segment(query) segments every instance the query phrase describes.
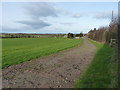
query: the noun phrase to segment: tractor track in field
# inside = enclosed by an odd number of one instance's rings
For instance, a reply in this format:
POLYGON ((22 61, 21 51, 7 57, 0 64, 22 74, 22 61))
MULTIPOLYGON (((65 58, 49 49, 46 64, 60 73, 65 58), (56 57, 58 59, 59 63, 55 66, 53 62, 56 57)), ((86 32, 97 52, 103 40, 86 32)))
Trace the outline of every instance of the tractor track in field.
POLYGON ((68 50, 51 55, 41 58, 34 60, 28 61, 21 64, 11 66, 2 70, 2 79, 3 77, 2 84, 3 88, 74 88, 77 80, 80 78, 81 74, 85 71, 87 67, 91 62, 95 54, 96 48, 93 44, 86 39, 85 39, 82 45, 78 47, 73 48, 68 50))

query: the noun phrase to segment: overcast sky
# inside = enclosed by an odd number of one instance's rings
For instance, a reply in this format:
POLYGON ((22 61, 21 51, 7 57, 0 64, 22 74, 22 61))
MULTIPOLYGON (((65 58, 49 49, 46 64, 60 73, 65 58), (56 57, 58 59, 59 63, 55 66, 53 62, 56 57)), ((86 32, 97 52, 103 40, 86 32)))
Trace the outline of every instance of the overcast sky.
POLYGON ((0 5, 0 9, 2 4, 2 15, 0 12, 0 19, 2 19, 2 22, 0 22, 0 27, 2 27, 2 32, 5 33, 66 33, 70 32, 75 33, 81 33, 79 32, 87 33, 90 29, 102 27, 100 26, 108 26, 109 24, 110 23, 112 10, 114 11, 114 15, 116 18, 117 14, 118 6, 117 2, 62 2, 64 3, 60 2, 55 3, 51 2, 52 3, 42 2, 5 2, 1 4, 0 5))

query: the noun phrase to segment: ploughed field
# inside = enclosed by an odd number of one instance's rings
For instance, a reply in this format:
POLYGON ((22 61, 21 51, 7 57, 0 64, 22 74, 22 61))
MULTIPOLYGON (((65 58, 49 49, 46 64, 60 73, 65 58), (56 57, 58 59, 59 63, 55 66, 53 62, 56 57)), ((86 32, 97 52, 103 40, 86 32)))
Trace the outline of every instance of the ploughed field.
POLYGON ((81 44, 83 40, 81 39, 76 39, 60 38, 56 38, 50 37, 52 38, 14 38, 6 39, 2 39, 2 68, 5 68, 9 66, 21 63, 27 61, 31 60, 44 56, 55 53, 61 51, 77 46, 81 44))

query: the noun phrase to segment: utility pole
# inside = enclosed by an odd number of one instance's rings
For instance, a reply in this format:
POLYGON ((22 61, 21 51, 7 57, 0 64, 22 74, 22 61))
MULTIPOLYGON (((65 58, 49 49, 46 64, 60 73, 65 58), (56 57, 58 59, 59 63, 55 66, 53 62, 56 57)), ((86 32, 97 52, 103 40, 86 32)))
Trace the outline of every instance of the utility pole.
POLYGON ((118 88, 120 88, 120 69, 119 71, 120 67, 120 0, 118 3, 118 33, 117 31, 118 35, 118 41, 117 39, 118 43, 118 88))
POLYGON ((112 45, 112 40, 110 39, 112 39, 110 35, 110 34, 112 30, 112 25, 114 20, 113 19, 113 14, 114 14, 112 9, 112 14, 111 21, 109 25, 109 36, 108 34, 109 37, 107 42, 111 47, 112 45))
POLYGON ((118 7, 118 50, 120 56, 120 2, 119 0, 118 7))
POLYGON ((114 20, 114 15, 113 17, 114 12, 112 10, 112 23, 114 20))

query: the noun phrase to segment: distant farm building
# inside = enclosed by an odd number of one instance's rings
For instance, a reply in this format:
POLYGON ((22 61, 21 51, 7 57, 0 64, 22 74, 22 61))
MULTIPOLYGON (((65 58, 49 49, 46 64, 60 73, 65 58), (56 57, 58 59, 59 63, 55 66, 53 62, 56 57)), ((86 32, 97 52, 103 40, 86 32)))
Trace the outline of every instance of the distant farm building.
POLYGON ((75 37, 75 39, 80 39, 80 37, 75 37))

